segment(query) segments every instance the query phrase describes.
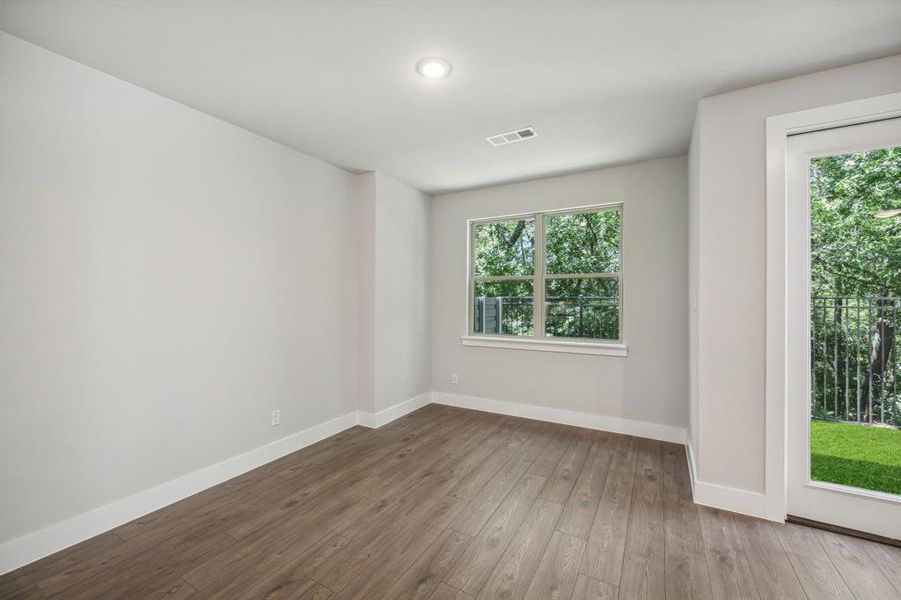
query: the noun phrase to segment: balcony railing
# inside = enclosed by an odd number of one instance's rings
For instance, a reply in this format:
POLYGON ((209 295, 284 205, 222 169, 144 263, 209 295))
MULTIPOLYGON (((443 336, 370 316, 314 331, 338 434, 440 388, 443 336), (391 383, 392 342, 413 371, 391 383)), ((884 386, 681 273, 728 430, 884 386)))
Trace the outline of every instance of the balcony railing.
POLYGON ((901 322, 901 297, 888 297, 831 296, 812 298, 811 313, 811 405, 813 418, 901 427, 901 363, 897 341, 898 326, 901 322))
MULTIPOLYGON (((604 296, 576 296, 572 297, 546 297, 545 332, 548 337, 570 337, 614 340, 619 338, 619 298, 604 296)), ((511 335, 533 335, 533 297, 476 297, 474 309, 474 332, 479 333, 511 335)))

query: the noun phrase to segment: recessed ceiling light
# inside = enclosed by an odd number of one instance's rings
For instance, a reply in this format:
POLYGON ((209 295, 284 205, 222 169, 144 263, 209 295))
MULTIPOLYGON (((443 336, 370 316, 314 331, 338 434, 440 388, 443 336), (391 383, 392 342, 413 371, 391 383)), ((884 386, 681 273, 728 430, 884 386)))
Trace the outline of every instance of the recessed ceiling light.
POLYGON ((449 62, 443 59, 434 57, 429 57, 423 59, 417 63, 416 68, 417 72, 422 76, 428 79, 438 80, 446 78, 451 73, 451 66, 449 62))

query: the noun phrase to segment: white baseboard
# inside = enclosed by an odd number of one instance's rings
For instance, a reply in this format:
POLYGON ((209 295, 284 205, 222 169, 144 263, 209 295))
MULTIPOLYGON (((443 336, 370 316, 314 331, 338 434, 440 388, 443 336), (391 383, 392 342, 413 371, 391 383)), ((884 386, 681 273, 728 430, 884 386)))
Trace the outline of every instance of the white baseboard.
POLYGON ((432 393, 432 403, 448 405, 525 418, 624 434, 680 444, 686 443, 686 432, 684 428, 635 420, 540 406, 436 391, 432 393))
POLYGON ((705 482, 698 479, 696 456, 689 438, 686 444, 688 468, 689 472, 693 501, 697 504, 750 516, 767 519, 766 496, 761 493, 705 482))
POLYGON ((415 397, 392 406, 377 413, 362 411, 357 411, 357 424, 372 428, 377 428, 387 424, 409 413, 419 409, 431 403, 431 392, 425 392, 415 397))
POLYGON ((305 447, 342 431, 357 424, 357 414, 351 412, 207 467, 166 482, 159 485, 2 544, 0 548, 0 574, 8 572, 121 525, 305 447))
POLYGON ((710 507, 764 519, 768 519, 766 507, 766 498, 765 494, 699 481, 695 481, 693 493, 695 503, 710 507))

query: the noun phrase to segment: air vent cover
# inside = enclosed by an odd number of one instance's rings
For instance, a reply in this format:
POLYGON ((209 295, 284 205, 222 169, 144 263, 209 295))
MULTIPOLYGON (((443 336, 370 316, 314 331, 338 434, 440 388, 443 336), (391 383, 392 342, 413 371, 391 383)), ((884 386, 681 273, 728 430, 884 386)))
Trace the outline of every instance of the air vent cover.
POLYGON ((487 137, 486 140, 493 146, 497 146, 509 144, 537 137, 537 134, 532 127, 522 129, 503 133, 487 137))

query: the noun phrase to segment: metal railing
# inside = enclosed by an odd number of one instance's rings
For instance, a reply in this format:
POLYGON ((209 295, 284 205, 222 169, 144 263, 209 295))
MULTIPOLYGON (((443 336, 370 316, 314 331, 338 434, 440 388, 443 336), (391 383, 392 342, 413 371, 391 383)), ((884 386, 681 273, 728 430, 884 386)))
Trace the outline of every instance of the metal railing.
MULTIPOLYGON (((577 337, 599 339, 619 339, 619 297, 580 296, 578 297, 546 297, 546 308, 545 325, 546 335, 552 337, 577 337)), ((474 332, 481 333, 516 335, 533 335, 533 299, 529 297, 476 297, 475 301, 474 314, 474 332)))
POLYGON ((533 297, 476 297, 475 301, 474 322, 474 332, 481 333, 511 335, 533 335, 533 297))
POLYGON ((898 326, 901 322, 901 297, 828 296, 811 298, 811 416, 815 418, 870 424, 901 425, 901 362, 897 341, 898 326))

